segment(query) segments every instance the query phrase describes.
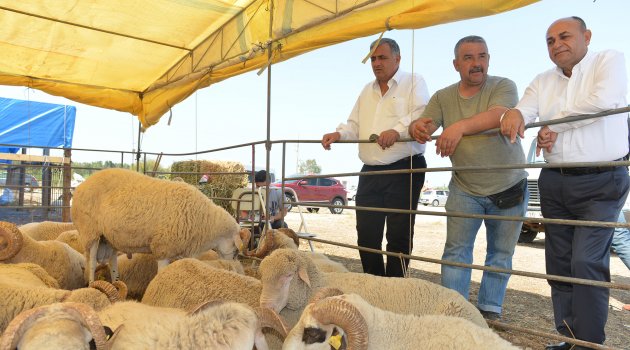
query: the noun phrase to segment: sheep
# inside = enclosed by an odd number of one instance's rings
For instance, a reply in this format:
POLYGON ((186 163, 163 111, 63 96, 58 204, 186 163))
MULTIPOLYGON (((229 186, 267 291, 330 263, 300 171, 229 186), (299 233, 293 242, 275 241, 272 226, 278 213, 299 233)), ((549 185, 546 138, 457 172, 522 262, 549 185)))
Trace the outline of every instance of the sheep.
POLYGON ((233 302, 218 302, 204 303, 193 311, 188 313, 180 309, 155 307, 135 302, 124 302, 114 304, 98 313, 103 325, 112 329, 117 329, 110 345, 112 350, 121 349, 252 349, 255 344, 258 350, 267 349, 267 343, 261 331, 262 327, 271 327, 280 333, 282 338, 286 337, 287 328, 282 319, 272 310, 259 308, 255 310, 247 305, 233 302))
POLYGON ((189 310, 201 302, 217 300, 227 300, 242 303, 254 307, 258 307, 262 288, 261 282, 254 278, 210 266, 205 262, 190 258, 185 258, 172 263, 157 274, 149 284, 142 299, 142 303, 156 306, 178 308, 189 310))
POLYGON ((31 309, 35 307, 64 301, 83 302, 95 308, 100 309, 119 299, 118 292, 114 286, 103 281, 94 282, 90 288, 82 288, 71 291, 59 289, 56 281, 42 268, 34 264, 0 264, 0 298, 5 306, 0 311, 0 330, 4 329, 14 317, 24 310, 31 309))
MULTIPOLYGON (((258 307, 262 289, 261 280, 210 266, 206 262, 190 258, 175 261, 158 273, 148 286, 142 300, 143 304, 165 307, 178 308, 186 310, 191 310, 201 302, 224 300, 242 303, 254 308, 258 307)), ((276 334, 266 335, 271 349, 279 349, 282 343, 276 334)))
MULTIPOLYGON (((152 279, 155 277, 158 271, 158 264, 154 257, 150 254, 134 254, 131 259, 127 255, 123 254, 117 256, 117 263, 119 270, 119 279, 127 286, 127 297, 136 300, 141 300, 147 287, 152 279)), ((95 280, 102 280, 114 283, 112 280, 109 268, 104 265, 99 265, 95 272, 95 280)))
POLYGON ((288 350, 312 349, 330 350, 332 344, 346 343, 348 349, 361 350, 392 349, 412 349, 416 348, 429 350, 450 349, 477 350, 493 349, 502 350, 518 349, 488 328, 482 328, 468 320, 458 317, 438 315, 428 315, 422 316, 397 314, 371 305, 357 294, 347 294, 322 299, 308 305, 305 309, 298 323, 289 333, 284 343, 283 349, 288 350))
POLYGON ((337 287, 345 293, 357 293, 373 305, 392 312, 418 315, 435 314, 463 317, 482 327, 487 328, 486 323, 478 310, 458 293, 454 291, 427 281, 411 278, 388 278, 359 273, 322 273, 305 252, 288 249, 283 249, 275 251, 262 261, 259 269, 262 283, 261 306, 270 307, 286 318, 291 327, 296 323, 311 296, 321 287, 337 287))
MULTIPOLYGON (((299 237, 292 229, 286 228, 267 230, 261 240, 258 247, 255 251, 248 251, 243 254, 247 256, 253 256, 259 258, 263 258, 268 255, 274 250, 279 249, 293 249, 297 250, 299 245, 299 237)), ((333 261, 323 254, 313 252, 309 252, 311 258, 321 271, 326 272, 350 272, 341 264, 333 261)))
POLYGON ((89 350, 92 340, 97 350, 106 349, 106 337, 105 332, 94 310, 85 304, 70 302, 41 306, 21 313, 9 324, 0 341, 0 350, 11 350, 19 348, 20 350, 41 349, 66 349, 89 350))
POLYGON ((78 234, 78 230, 69 230, 61 233, 55 240, 61 242, 68 244, 69 246, 78 252, 84 255, 84 251, 79 242, 78 234))
POLYGON ((87 284, 84 277, 85 261, 84 256, 68 246, 67 244, 55 241, 37 241, 26 235, 22 234, 16 225, 8 222, 0 221, 0 242, 5 242, 6 247, 0 251, 0 261, 7 263, 33 262, 41 266, 54 278, 59 282, 60 288, 70 290, 85 287, 87 284))
POLYGON ((61 233, 65 231, 74 230, 74 225, 70 222, 64 222, 45 221, 39 222, 30 223, 19 226, 19 229, 22 233, 27 235, 37 241, 53 240, 57 238, 61 233))
POLYGON ((286 326, 273 311, 261 308, 254 310, 242 304, 224 302, 204 304, 188 314, 181 310, 152 307, 135 302, 123 302, 112 306, 97 313, 86 305, 77 303, 61 303, 42 307, 22 313, 12 322, 3 335, 0 349, 31 349, 54 348, 90 349, 91 342, 99 349, 252 349, 254 345, 260 350, 267 350, 267 344, 261 332, 262 327, 273 327, 285 338, 287 330, 286 326), (108 341, 104 329, 117 329, 108 341))
POLYGON ((162 268, 170 259, 193 256, 209 249, 216 249, 223 258, 233 258, 236 248, 241 248, 238 223, 227 211, 216 205, 195 187, 184 183, 152 178, 126 169, 105 169, 94 174, 76 188, 71 213, 75 226, 79 232, 79 239, 85 250, 90 282, 94 280, 95 262, 109 260, 113 280, 118 280, 116 252, 153 254, 162 268))

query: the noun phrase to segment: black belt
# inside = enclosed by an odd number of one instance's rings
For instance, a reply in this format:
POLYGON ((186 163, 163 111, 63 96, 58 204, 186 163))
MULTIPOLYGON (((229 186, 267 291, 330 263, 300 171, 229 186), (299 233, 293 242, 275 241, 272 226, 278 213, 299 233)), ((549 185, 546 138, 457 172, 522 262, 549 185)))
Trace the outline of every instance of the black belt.
POLYGON ((413 156, 406 157, 399 160, 386 165, 386 166, 397 165, 395 164, 411 163, 414 158, 418 159, 423 156, 422 152, 413 156))
MULTIPOLYGON (((620 166, 605 166, 601 167, 576 167, 554 168, 545 168, 559 173, 565 176, 576 176, 585 175, 598 174, 613 171, 620 166)), ((620 161, 625 160, 624 158, 620 158, 613 161, 620 161)))

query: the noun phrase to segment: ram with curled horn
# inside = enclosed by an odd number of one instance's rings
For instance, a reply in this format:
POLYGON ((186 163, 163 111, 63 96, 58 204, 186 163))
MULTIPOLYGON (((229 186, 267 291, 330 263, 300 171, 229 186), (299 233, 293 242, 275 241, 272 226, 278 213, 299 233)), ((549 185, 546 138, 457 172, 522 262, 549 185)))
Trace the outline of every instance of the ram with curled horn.
POLYGON ((20 346, 20 350, 37 349, 81 349, 88 350, 94 347, 99 350, 106 349, 106 333, 95 311, 86 304, 68 302, 42 306, 22 312, 11 322, 5 331, 0 342, 0 350, 13 350, 20 346))
POLYGON ((518 349, 488 328, 479 327, 470 321, 459 317, 436 315, 422 316, 399 314, 383 310, 371 305, 357 294, 348 294, 326 297, 337 293, 324 290, 317 293, 322 299, 316 300, 307 306, 297 324, 289 333, 283 346, 283 350, 329 350, 330 348, 352 350, 403 349, 449 349, 482 350, 489 349, 512 350, 518 349))

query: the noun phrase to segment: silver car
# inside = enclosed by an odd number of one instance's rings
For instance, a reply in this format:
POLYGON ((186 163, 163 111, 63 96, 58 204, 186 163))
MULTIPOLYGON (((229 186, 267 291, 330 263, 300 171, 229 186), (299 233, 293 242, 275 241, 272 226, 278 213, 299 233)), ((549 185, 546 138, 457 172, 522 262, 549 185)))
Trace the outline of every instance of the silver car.
POLYGON ((422 193, 419 202, 426 206, 430 204, 435 207, 440 206, 444 206, 446 203, 449 194, 449 190, 428 190, 423 192, 422 193))

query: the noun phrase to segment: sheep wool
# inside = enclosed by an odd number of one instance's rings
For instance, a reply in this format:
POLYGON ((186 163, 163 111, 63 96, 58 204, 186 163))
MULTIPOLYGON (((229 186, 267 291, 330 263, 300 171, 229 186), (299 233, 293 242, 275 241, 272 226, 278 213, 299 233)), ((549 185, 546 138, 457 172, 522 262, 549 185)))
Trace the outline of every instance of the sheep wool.
MULTIPOLYGON (((105 169, 94 174, 77 187, 73 200, 72 215, 75 226, 79 232, 79 239, 85 251, 89 268, 93 271, 90 249, 97 243, 105 241, 115 250, 127 253, 143 253, 152 254, 158 261, 194 256, 209 249, 215 249, 223 258, 232 258, 240 241, 239 226, 234 218, 224 209, 216 205, 195 187, 185 183, 152 178, 133 171, 122 169, 105 169)), ((117 277, 117 270, 112 273, 117 277)))
POLYGON ((474 350, 514 350, 518 349, 488 328, 483 328, 463 318, 439 315, 428 315, 422 316, 398 314, 375 307, 356 294, 347 294, 319 300, 305 308, 299 322, 291 331, 287 337, 283 349, 288 350, 315 349, 330 350, 329 340, 333 335, 334 328, 339 327, 344 331, 340 333, 344 336, 353 334, 358 337, 367 336, 368 341, 364 349, 369 350, 392 349, 421 349, 434 350, 451 349, 474 350), (305 343, 304 329, 309 329, 309 334, 321 334, 319 339, 309 336, 314 342, 305 343), (339 322, 322 323, 317 319, 322 316, 335 318, 339 322), (318 308, 319 317, 313 313, 314 308, 318 308), (356 318, 363 319, 357 322, 356 318))
POLYGON ((7 263, 34 263, 42 267, 54 278, 59 282, 60 288, 70 290, 85 287, 87 284, 84 276, 85 264, 85 258, 79 253, 66 244, 55 240, 45 241, 36 241, 29 236, 22 233, 15 224, 7 222, 0 221, 0 236, 15 243, 10 248, 0 249, 0 254, 4 255, 2 262, 7 263), (19 245, 17 241, 21 242, 19 245))
POLYGON ((49 240, 54 240, 63 232, 75 229, 73 223, 48 221, 44 221, 42 222, 38 222, 30 223, 19 226, 19 230, 23 233, 38 241, 49 240))
POLYGON ((150 282, 142 299, 142 303, 155 306, 179 308, 189 310, 203 302, 218 300, 227 300, 242 303, 254 307, 258 307, 261 290, 261 282, 257 279, 226 270, 213 267, 206 262, 190 258, 175 261, 158 273, 156 277, 150 282))
POLYGON ((40 306, 65 301, 71 301, 85 303, 97 309, 101 309, 111 304, 107 296, 95 288, 83 288, 72 291, 58 289, 58 283, 42 268, 33 264, 0 264, 0 296, 3 306, 0 310, 0 331, 4 330, 11 320, 21 312, 30 309, 40 306))
POLYGON ((326 287, 338 288, 345 293, 357 293, 374 306, 396 313, 422 315, 433 314, 463 317, 482 327, 487 328, 487 324, 476 307, 462 297, 459 293, 428 281, 412 278, 388 278, 359 273, 322 273, 304 251, 281 249, 275 251, 261 262, 259 270, 263 287, 260 301, 262 306, 267 306, 281 313, 291 326, 296 323, 309 300, 319 288, 326 287))

